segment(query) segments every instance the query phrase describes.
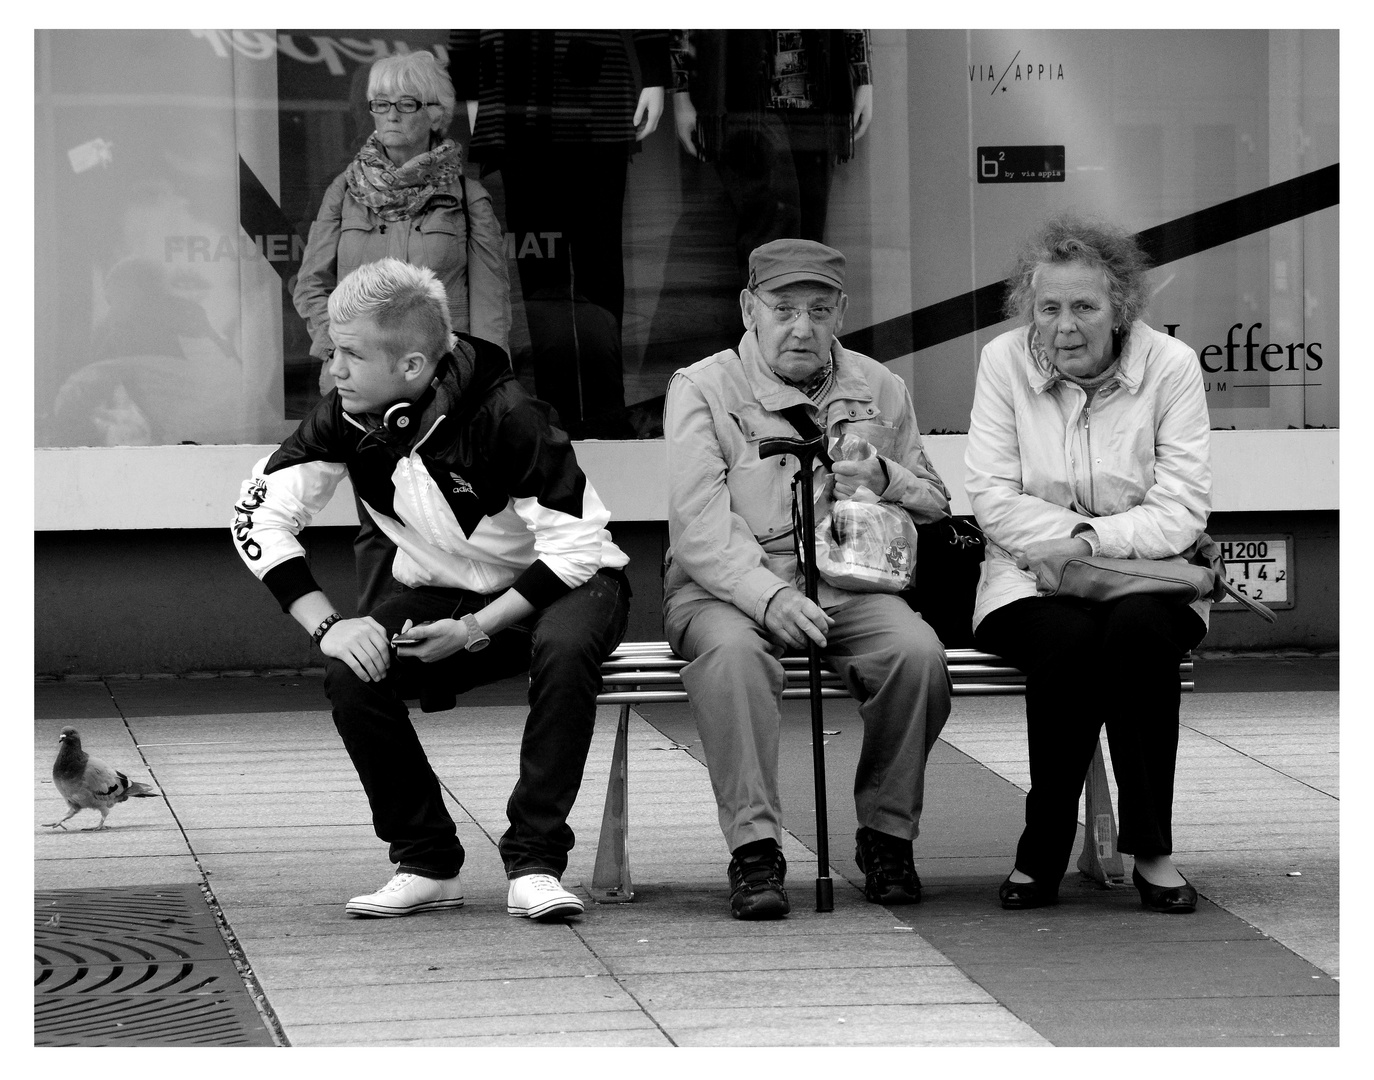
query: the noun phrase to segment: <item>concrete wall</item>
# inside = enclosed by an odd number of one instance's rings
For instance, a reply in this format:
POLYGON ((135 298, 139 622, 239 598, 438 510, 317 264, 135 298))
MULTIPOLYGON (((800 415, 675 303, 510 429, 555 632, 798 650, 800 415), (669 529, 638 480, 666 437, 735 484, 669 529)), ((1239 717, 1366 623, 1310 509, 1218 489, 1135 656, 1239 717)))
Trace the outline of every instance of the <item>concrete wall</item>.
MULTIPOLYGON (((39 675, 92 675, 306 667, 322 664, 322 657, 297 625, 279 609, 267 591, 245 569, 233 550, 226 530, 60 531, 35 533, 35 672, 39 675)), ((1209 530, 1216 536, 1282 534, 1293 536, 1294 608, 1280 611, 1274 627, 1245 612, 1216 611, 1203 649, 1336 649, 1339 645, 1339 531, 1336 511, 1292 513, 1214 513, 1209 530)), ((660 522, 614 524, 615 539, 631 556, 629 572, 634 591, 628 640, 661 640, 661 563, 666 544, 666 526, 660 522)), ((350 527, 314 527, 304 534, 315 575, 332 599, 348 610, 355 598, 350 527)))
MULTIPOLYGON (((94 675, 309 667, 323 664, 322 654, 238 559, 227 530, 185 530, 46 532, 35 533, 35 672, 39 675, 94 675)), ((632 559, 627 570, 634 590, 627 639, 661 640, 661 567, 666 534, 661 524, 619 523, 611 531, 632 559)), ((357 527, 313 527, 303 534, 315 578, 344 613, 351 614, 356 595, 351 542, 357 527)))

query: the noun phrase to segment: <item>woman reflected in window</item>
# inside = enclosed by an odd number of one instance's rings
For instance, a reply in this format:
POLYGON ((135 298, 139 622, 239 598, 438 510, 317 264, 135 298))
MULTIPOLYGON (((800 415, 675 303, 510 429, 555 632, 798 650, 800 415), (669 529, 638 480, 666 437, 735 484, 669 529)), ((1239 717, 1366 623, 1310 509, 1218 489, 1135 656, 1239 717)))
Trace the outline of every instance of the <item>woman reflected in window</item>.
MULTIPOLYGON (((375 127, 346 169, 326 190, 316 219, 312 224, 293 299, 311 334, 311 354, 321 360, 320 385, 322 394, 333 388, 327 369, 331 350, 327 301, 337 282, 362 264, 389 257, 432 269, 445 285, 454 329, 494 342, 509 354, 510 294, 503 233, 486 189, 477 181, 464 178, 461 148, 445 135, 456 109, 451 76, 429 51, 382 57, 370 70, 366 97, 375 127)), ((358 507, 361 526, 355 545, 359 579, 359 613, 370 611, 390 581, 389 567, 394 548, 376 528, 362 503, 358 507)))

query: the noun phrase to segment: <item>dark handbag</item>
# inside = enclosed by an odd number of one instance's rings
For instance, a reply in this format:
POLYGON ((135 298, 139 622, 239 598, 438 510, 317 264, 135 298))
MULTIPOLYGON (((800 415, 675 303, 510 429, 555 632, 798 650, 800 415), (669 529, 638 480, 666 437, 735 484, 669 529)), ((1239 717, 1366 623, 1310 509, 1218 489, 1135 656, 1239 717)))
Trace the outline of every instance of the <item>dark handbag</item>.
POLYGON ((1189 604, 1205 599, 1220 600, 1230 595, 1248 609, 1272 623, 1278 618, 1268 607, 1236 591, 1227 581, 1219 546, 1204 532, 1194 544, 1179 556, 1167 559, 1121 559, 1092 556, 1057 556, 1044 560, 1037 571, 1037 588, 1042 595, 1070 596, 1093 601, 1110 602, 1141 594, 1156 595, 1181 604, 1189 604))
POLYGON ((933 522, 916 525, 918 537, 914 586, 902 595, 910 607, 919 612, 947 648, 973 648, 972 614, 986 545, 984 535, 970 518, 948 517, 933 522))

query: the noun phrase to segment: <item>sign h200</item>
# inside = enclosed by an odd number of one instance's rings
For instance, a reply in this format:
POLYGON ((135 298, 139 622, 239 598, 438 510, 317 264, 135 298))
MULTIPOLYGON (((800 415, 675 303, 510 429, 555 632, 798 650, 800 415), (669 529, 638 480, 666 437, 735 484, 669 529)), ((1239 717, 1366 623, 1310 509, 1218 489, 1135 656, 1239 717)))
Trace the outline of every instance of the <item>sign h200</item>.
MULTIPOLYGON (((1224 563, 1228 582, 1241 593, 1272 608, 1290 608, 1294 605, 1289 555, 1292 539, 1287 536, 1249 536, 1245 537, 1215 537, 1224 563)), ((1217 607, 1228 606, 1239 607, 1238 601, 1228 599, 1217 603, 1217 607)))
POLYGON ((1037 146, 980 146, 976 148, 976 176, 978 184, 1063 182, 1065 178, 1065 147, 1061 145, 1037 146))

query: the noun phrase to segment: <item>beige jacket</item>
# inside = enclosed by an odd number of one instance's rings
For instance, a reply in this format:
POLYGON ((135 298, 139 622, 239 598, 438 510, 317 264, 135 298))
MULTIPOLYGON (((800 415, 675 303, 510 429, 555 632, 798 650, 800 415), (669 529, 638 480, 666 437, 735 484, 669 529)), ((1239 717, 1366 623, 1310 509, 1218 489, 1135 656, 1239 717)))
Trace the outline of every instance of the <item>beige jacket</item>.
MULTIPOLYGON (((665 613, 686 602, 711 596, 734 604, 761 625, 768 600, 787 584, 801 586, 793 544, 791 480, 798 466, 794 455, 761 459, 757 448, 763 439, 800 437, 779 409, 810 402, 801 391, 781 381, 763 362, 753 332, 744 335, 737 352, 727 349, 675 373, 667 391, 664 422, 669 476, 669 549, 665 583, 665 613)), ((934 521, 948 514, 949 492, 925 454, 906 383, 875 360, 843 349, 837 341, 831 349, 836 365, 836 381, 813 417, 829 437, 852 432, 871 442, 886 463, 890 484, 879 496, 908 508, 917 522, 934 521)), ((823 608, 837 606, 853 596, 822 581, 818 597, 823 608)), ((823 497, 817 508, 817 521, 825 514, 829 502, 823 497)))
POLYGON ((456 182, 436 192, 415 217, 388 223, 349 194, 343 172, 327 188, 316 219, 312 224, 293 296, 294 305, 306 323, 312 339, 311 355, 326 360, 333 346, 329 335, 328 298, 340 281, 360 265, 388 257, 432 269, 444 285, 448 298, 453 329, 493 342, 509 355, 511 308, 504 233, 495 215, 490 194, 477 180, 465 180, 470 213, 462 213, 463 185, 456 182))

